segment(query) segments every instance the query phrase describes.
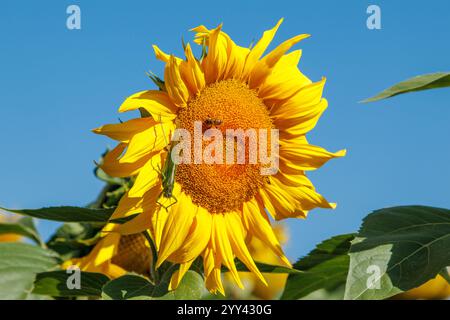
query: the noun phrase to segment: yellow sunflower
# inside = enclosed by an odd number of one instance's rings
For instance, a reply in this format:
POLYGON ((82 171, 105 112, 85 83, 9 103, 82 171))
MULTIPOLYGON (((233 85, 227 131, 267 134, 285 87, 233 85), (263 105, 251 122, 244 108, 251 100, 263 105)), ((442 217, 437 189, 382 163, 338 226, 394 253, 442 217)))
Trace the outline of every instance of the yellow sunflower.
POLYGON ((313 82, 300 72, 297 66, 301 55, 300 49, 287 53, 293 45, 309 36, 304 34, 291 38, 264 55, 282 21, 281 19, 273 28, 265 32, 252 48, 237 46, 220 26, 210 30, 203 26, 194 28, 196 43, 202 45, 204 53, 197 59, 188 43, 184 48, 185 58, 181 59, 165 53, 154 45, 155 56, 165 64, 164 81, 154 78, 161 89, 141 91, 127 98, 119 108, 119 112, 138 110, 150 116, 133 119, 122 123, 105 125, 93 131, 119 141, 118 146, 107 154, 101 167, 107 174, 116 177, 136 177, 133 187, 124 195, 111 219, 138 215, 118 228, 118 232, 125 235, 149 230, 158 252, 157 268, 166 260, 180 264, 179 271, 172 277, 171 288, 175 288, 194 260, 201 255, 203 259, 206 287, 213 293, 224 292, 221 277, 221 266, 228 268, 238 286, 243 287, 234 262, 238 257, 263 283, 267 283, 257 267, 248 248, 249 239, 256 237, 281 259, 285 265, 290 266, 272 229, 270 219, 305 218, 308 212, 316 207, 327 208, 336 207, 315 191, 305 172, 319 168, 330 159, 346 155, 344 150, 334 153, 308 143, 305 134, 314 127, 327 106, 327 101, 322 96, 325 80, 313 82), (182 163, 176 166, 171 177, 163 176, 171 144, 172 133, 181 128, 196 136, 194 122, 199 121, 205 125, 211 120, 223 134, 228 129, 279 129, 279 169, 275 175, 265 176, 260 173, 261 166, 253 163, 231 164, 182 163))
POLYGON ((149 243, 143 234, 122 235, 117 232, 118 225, 110 223, 105 226, 101 233, 102 237, 92 250, 87 256, 80 258, 76 258, 68 260, 63 263, 62 268, 66 269, 72 266, 78 266, 82 271, 103 273, 113 279, 122 276, 128 272, 132 272, 147 276, 149 275, 150 265, 153 259, 149 243))

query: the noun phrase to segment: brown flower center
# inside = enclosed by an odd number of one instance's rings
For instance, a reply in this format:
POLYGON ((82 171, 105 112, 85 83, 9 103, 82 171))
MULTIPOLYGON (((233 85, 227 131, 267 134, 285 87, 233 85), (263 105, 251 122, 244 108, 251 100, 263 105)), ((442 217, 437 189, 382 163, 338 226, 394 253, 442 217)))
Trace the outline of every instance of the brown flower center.
MULTIPOLYGON (((258 97, 257 92, 248 88, 248 86, 236 80, 225 80, 213 84, 207 87, 183 109, 178 113, 178 125, 190 132, 192 139, 191 163, 178 165, 176 176, 176 181, 181 184, 183 191, 191 197, 194 203, 205 208, 212 213, 220 213, 240 209, 243 203, 251 199, 265 182, 265 178, 260 171, 261 165, 251 160, 251 154, 258 151, 250 148, 250 136, 244 136, 244 162, 238 163, 227 163, 226 156, 226 144, 230 130, 238 130, 259 132, 258 129, 267 129, 269 133, 273 125, 266 107, 262 100, 258 97), (220 130, 222 136, 223 154, 223 160, 221 164, 194 163, 194 140, 202 138, 206 130, 213 128, 220 130), (196 122, 202 124, 200 132, 194 128, 196 122)), ((238 143, 236 139, 230 149, 234 149, 234 160, 238 160, 238 143)), ((216 140, 207 141, 202 139, 202 154, 207 146, 216 140)), ((211 156, 217 156, 214 150, 210 152, 211 156)))
POLYGON ((117 253, 113 258, 111 262, 117 265, 130 272, 135 272, 139 274, 145 275, 149 275, 149 268, 152 260, 152 256, 151 251, 146 245, 146 240, 144 235, 140 234, 135 234, 131 235, 127 235, 121 236, 117 253))

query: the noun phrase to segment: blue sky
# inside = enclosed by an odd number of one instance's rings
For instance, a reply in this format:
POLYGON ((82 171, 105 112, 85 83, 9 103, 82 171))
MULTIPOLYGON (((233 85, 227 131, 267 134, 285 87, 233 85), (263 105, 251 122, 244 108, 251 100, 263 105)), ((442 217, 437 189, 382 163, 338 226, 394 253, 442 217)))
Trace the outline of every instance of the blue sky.
MULTIPOLYGON (((399 81, 418 74, 450 70, 450 48, 448 23, 450 1, 345 1, 346 5, 336 1, 221 1, 216 4, 211 1, 74 1, 2 1, 0 23, 2 68, 0 73, 1 107, 0 206, 26 208, 54 205, 85 205, 97 195, 103 184, 92 175, 93 163, 108 145, 113 146, 114 142, 91 133, 90 129, 105 123, 116 122, 119 116, 116 110, 125 97, 137 91, 154 88, 144 73, 149 69, 162 75, 162 64, 153 57, 151 46, 154 42, 167 52, 181 53, 181 35, 189 42, 192 36, 187 30, 200 24, 212 27, 223 21, 225 30, 238 44, 246 45, 261 35, 264 30, 273 26, 280 17, 286 18, 275 39, 275 45, 298 33, 309 33, 313 36, 297 45, 304 51, 299 68, 314 81, 326 76, 328 80, 324 94, 329 101, 329 107, 316 128, 309 136, 309 141, 335 151, 346 147, 348 154, 345 158, 332 161, 320 170, 309 175, 319 190, 330 200, 339 203, 336 210, 315 210, 304 220, 289 221, 290 242, 286 249, 291 260, 307 253, 316 243, 333 235, 357 230, 362 218, 374 209, 397 205, 414 204, 449 207, 450 151, 448 140, 450 133, 450 90, 445 89, 411 94, 367 105, 357 102, 399 81), (371 4, 379 4, 382 14, 382 30, 368 30, 366 26, 366 8, 371 4), (66 7, 71 4, 79 4, 82 14, 82 30, 66 29, 66 7)), ((47 238, 54 229, 55 223, 41 221, 38 227, 47 238)))

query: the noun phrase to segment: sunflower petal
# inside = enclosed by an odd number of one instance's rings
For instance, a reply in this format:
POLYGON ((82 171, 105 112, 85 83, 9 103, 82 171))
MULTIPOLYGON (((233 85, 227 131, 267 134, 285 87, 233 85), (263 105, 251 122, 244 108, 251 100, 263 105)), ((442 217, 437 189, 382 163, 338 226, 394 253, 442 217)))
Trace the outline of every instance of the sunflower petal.
POLYGON ((128 195, 133 198, 137 198, 141 197, 149 190, 159 183, 161 177, 160 172, 158 168, 162 168, 162 155, 163 154, 159 153, 150 158, 150 159, 141 169, 132 187, 129 191, 128 195))
POLYGON ((214 29, 209 33, 208 44, 208 52, 207 56, 203 59, 202 64, 205 75, 205 79, 207 84, 213 83, 217 81, 222 79, 226 68, 228 56, 227 51, 226 43, 221 35, 221 31, 222 25, 220 25, 215 29, 214 29))
POLYGON ((92 130, 93 133, 104 135, 110 138, 118 141, 127 143, 134 135, 147 129, 153 125, 152 119, 144 118, 137 118, 121 123, 104 125, 98 128, 92 130))
POLYGON ((189 197, 182 193, 178 197, 178 202, 169 208, 168 209, 169 213, 163 229, 158 255, 158 260, 156 264, 157 268, 172 254, 182 246, 192 227, 193 221, 198 209, 192 202, 189 197))
POLYGON ((142 202, 143 204, 143 198, 135 198, 129 197, 128 193, 124 194, 120 200, 118 205, 114 212, 110 218, 110 220, 113 220, 131 216, 132 215, 137 213, 141 213, 143 210, 142 202))
POLYGON ((166 88, 169 95, 174 104, 180 107, 186 106, 189 99, 189 92, 181 76, 180 71, 180 65, 181 61, 178 60, 172 55, 166 65, 165 70, 164 76, 166 88))
POLYGON ((224 217, 227 226, 228 236, 233 251, 236 255, 259 280, 267 286, 267 283, 260 271, 258 269, 245 243, 244 237, 245 239, 244 231, 242 227, 242 223, 240 217, 235 213, 229 213, 224 217))
POLYGON ((312 188, 313 188, 312 182, 307 178, 304 172, 305 171, 296 171, 295 174, 290 174, 286 173, 283 169, 279 168, 279 171, 273 176, 276 178, 283 184, 290 186, 306 186, 312 188))
POLYGON ((279 150, 280 154, 280 162, 285 162, 284 164, 280 164, 280 167, 286 167, 292 169, 284 172, 296 174, 300 171, 314 170, 319 168, 331 159, 345 156, 347 150, 341 150, 334 153, 328 151, 321 147, 308 144, 297 144, 292 143, 283 145, 281 145, 279 150))
POLYGON ((170 59, 170 55, 162 51, 157 45, 153 45, 152 47, 153 47, 156 58, 166 63, 168 63, 170 59))
POLYGON ((323 90, 326 82, 326 78, 321 79, 323 80, 313 83, 309 84, 301 88, 292 96, 285 100, 278 102, 274 104, 270 111, 271 115, 275 120, 280 119, 295 119, 305 115, 315 109, 316 106, 321 102, 323 90))
MULTIPOLYGON (((242 74, 246 59, 250 51, 250 49, 236 45, 232 40, 229 35, 222 31, 221 30, 217 37, 217 42, 221 44, 222 51, 220 52, 224 53, 226 52, 227 59, 226 60, 226 67, 223 74, 221 77, 223 80, 231 78, 236 79, 240 79, 242 74)), ((196 32, 194 42, 201 45, 205 41, 206 46, 209 46, 209 40, 212 30, 208 30, 205 26, 200 26, 190 30, 196 32)))
POLYGON ((266 245, 284 262, 286 266, 291 267, 291 265, 289 261, 284 254, 280 244, 266 215, 266 214, 255 199, 253 199, 244 204, 243 214, 246 215, 249 222, 249 227, 252 233, 266 245))
POLYGON ((90 256, 94 256, 93 261, 94 265, 100 265, 106 262, 111 260, 114 255, 117 254, 118 247, 120 239, 120 234, 116 232, 111 232, 97 243, 95 247, 91 252, 90 256))
POLYGON ((294 37, 284 42, 268 54, 262 59, 257 62, 251 72, 249 78, 249 88, 256 88, 260 86, 272 72, 275 66, 289 49, 294 45, 304 39, 309 37, 310 35, 306 34, 302 34, 294 37))
MULTIPOLYGON (((146 90, 134 94, 127 98, 119 108, 119 112, 124 112, 137 109, 142 108, 152 115, 153 119, 154 119, 160 122, 164 120, 165 121, 169 121, 175 119, 177 112, 177 108, 171 100, 169 96, 166 92, 154 90, 146 90)), ((135 119, 138 120, 149 120, 146 118, 141 119, 135 119)))
POLYGON ((307 213, 303 209, 299 209, 300 205, 294 197, 290 193, 274 184, 272 179, 269 178, 271 182, 270 184, 266 184, 264 188, 260 189, 259 194, 261 198, 264 205, 272 216, 277 220, 285 219, 289 217, 294 218, 302 218, 306 217, 307 213))
POLYGON ((277 23, 274 28, 271 29, 264 32, 262 37, 250 51, 248 54, 243 70, 241 79, 246 80, 253 69, 255 65, 259 59, 264 53, 267 48, 273 39, 279 27, 283 21, 281 18, 277 23))
POLYGON ((193 260, 199 256, 205 249, 211 238, 212 218, 210 213, 205 209, 201 207, 198 207, 197 213, 196 213, 191 230, 183 244, 169 257, 169 260, 178 263, 182 263, 193 260))
POLYGON ((318 207, 322 208, 333 209, 337 206, 333 203, 329 203, 323 196, 319 194, 312 188, 305 186, 293 187, 284 185, 277 179, 273 177, 269 177, 270 184, 267 184, 264 190, 269 201, 271 200, 276 211, 275 218, 278 220, 290 217, 306 218, 308 211, 318 207), (290 201, 290 206, 282 206, 286 201, 290 201))
POLYGON ((144 164, 149 160, 151 155, 145 156, 139 159, 134 162, 126 163, 120 163, 119 159, 122 154, 127 147, 127 143, 120 143, 113 149, 106 154, 102 160, 102 162, 99 166, 104 172, 113 177, 128 177, 136 175, 141 169, 144 164))
POLYGON ((153 126, 148 129, 138 133, 133 136, 130 141, 126 151, 124 155, 119 159, 119 163, 132 163, 137 161, 143 157, 147 156, 150 154, 160 151, 167 146, 171 133, 175 128, 173 123, 169 122, 159 123, 153 120, 150 120, 153 122, 153 126))
POLYGON ((302 88, 312 83, 310 79, 303 74, 298 68, 298 65, 302 52, 301 50, 296 50, 280 58, 280 61, 276 63, 272 71, 261 85, 258 91, 258 95, 264 100, 272 102, 277 102, 285 100, 289 98, 302 88))
POLYGON ((229 270, 231 274, 237 285, 241 288, 243 288, 243 285, 241 281, 234 262, 234 254, 230 242, 229 236, 228 227, 225 220, 225 215, 229 214, 227 213, 223 214, 214 214, 212 221, 212 247, 214 252, 229 270))
POLYGON ((214 255, 214 250, 209 245, 205 250, 203 257, 204 268, 205 278, 205 284, 207 289, 211 292, 215 294, 219 291, 225 297, 225 293, 221 278, 221 261, 218 257, 214 255))
POLYGON ((187 44, 185 50, 186 57, 187 61, 182 61, 180 65, 180 72, 183 79, 190 92, 191 96, 195 97, 205 86, 205 77, 199 63, 194 56, 191 49, 190 44, 187 44))

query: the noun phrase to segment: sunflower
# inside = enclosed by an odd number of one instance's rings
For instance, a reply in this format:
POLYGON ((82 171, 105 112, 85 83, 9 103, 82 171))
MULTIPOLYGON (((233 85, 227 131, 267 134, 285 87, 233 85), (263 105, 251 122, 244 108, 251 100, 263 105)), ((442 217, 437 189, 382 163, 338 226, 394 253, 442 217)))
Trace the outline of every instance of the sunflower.
POLYGON ((139 233, 148 229, 158 252, 157 268, 166 260, 180 265, 169 286, 174 290, 197 256, 202 256, 206 287, 213 293, 224 292, 221 276, 222 265, 226 267, 239 287, 243 287, 235 263, 237 257, 262 283, 267 284, 247 247, 252 238, 257 238, 287 266, 291 266, 271 228, 271 219, 305 218, 308 212, 316 207, 327 208, 336 207, 316 191, 304 172, 319 168, 330 159, 346 155, 344 150, 334 153, 308 143, 305 134, 314 127, 327 106, 327 101, 322 96, 325 80, 313 82, 299 71, 297 66, 301 55, 300 49, 288 53, 292 46, 309 36, 305 34, 295 36, 264 55, 282 21, 281 19, 273 28, 265 32, 257 43, 249 48, 236 45, 228 35, 222 31, 222 24, 213 30, 202 26, 194 28, 195 42, 203 48, 201 58, 196 58, 189 43, 184 46, 185 59, 167 54, 154 45, 155 56, 165 64, 163 80, 151 75, 160 90, 145 90, 132 95, 119 107, 119 112, 140 110, 142 116, 122 123, 105 125, 93 131, 119 141, 118 145, 106 155, 100 168, 113 177, 135 177, 134 186, 123 196, 111 219, 128 218, 132 219, 116 228, 123 235, 139 233), (163 171, 168 162, 172 135, 176 129, 184 129, 193 136, 198 135, 193 124, 197 121, 207 125, 211 121, 223 134, 228 129, 279 130, 279 170, 273 175, 261 175, 261 165, 247 162, 238 164, 182 163, 175 167, 170 185, 170 193, 166 194, 168 183, 163 171))
POLYGON ((62 265, 62 269, 67 269, 73 266, 79 267, 81 271, 102 273, 113 279, 124 275, 128 272, 132 272, 147 276, 149 275, 149 270, 152 259, 152 255, 149 244, 144 235, 142 234, 122 235, 117 232, 118 225, 109 223, 101 231, 101 238, 87 256, 80 258, 76 258, 65 261, 62 265))

